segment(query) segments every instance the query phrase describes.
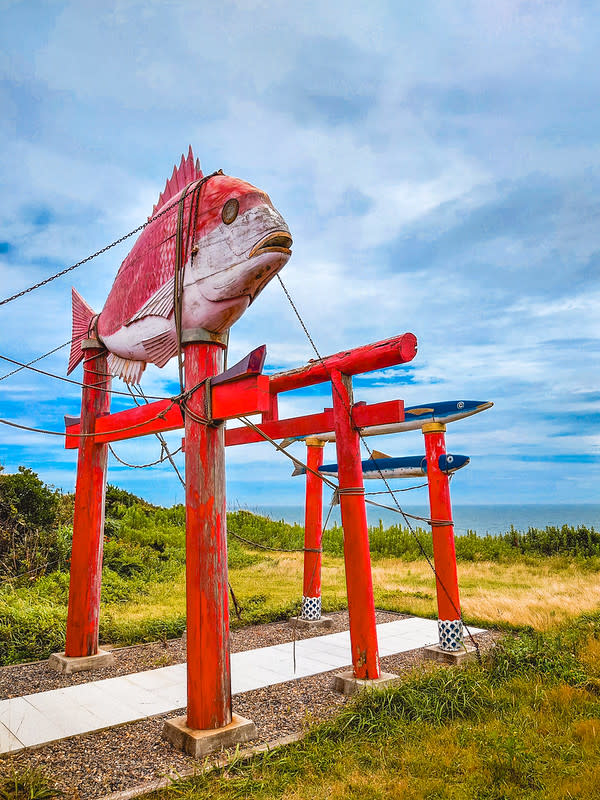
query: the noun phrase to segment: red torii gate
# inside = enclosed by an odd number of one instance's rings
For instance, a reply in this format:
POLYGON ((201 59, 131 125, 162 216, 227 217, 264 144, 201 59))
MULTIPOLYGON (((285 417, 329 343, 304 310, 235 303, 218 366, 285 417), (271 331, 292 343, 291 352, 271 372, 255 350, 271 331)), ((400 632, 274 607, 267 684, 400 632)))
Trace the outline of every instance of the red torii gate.
POLYGON ((187 651, 188 717, 169 722, 168 738, 197 757, 219 746, 245 740, 254 736, 254 723, 232 716, 231 703, 227 567, 224 447, 293 436, 311 436, 335 429, 353 667, 353 679, 371 681, 381 679, 376 630, 368 534, 358 429, 404 421, 404 404, 401 399, 376 404, 354 403, 351 376, 408 362, 416 356, 417 338, 411 333, 342 352, 289 371, 269 376, 261 374, 265 350, 260 349, 223 374, 221 370, 225 343, 202 328, 183 332, 182 343, 185 356, 185 391, 181 398, 155 402, 110 415, 110 380, 105 351, 97 340, 84 340, 85 359, 80 423, 66 425, 66 448, 79 449, 65 655, 54 656, 54 664, 65 671, 90 668, 104 655, 97 649, 107 456, 107 443, 185 427, 187 651), (331 380, 333 407, 320 413, 279 420, 277 394, 331 380), (224 429, 225 420, 260 413, 263 421, 255 428, 224 429))

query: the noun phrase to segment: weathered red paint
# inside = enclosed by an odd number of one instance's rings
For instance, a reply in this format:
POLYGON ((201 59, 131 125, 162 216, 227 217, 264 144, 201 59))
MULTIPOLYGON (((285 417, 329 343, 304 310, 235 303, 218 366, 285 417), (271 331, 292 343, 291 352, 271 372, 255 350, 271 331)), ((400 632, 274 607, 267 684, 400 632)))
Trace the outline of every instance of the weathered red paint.
POLYGON ((437 576, 436 581, 438 616, 439 620, 460 620, 460 605, 452 512, 449 485, 449 476, 439 470, 439 456, 446 453, 445 440, 445 425, 438 423, 430 423, 423 426, 427 464, 427 476, 431 518, 435 520, 449 520, 449 525, 432 525, 434 564, 437 576))
POLYGON ((364 488, 360 451, 359 435, 352 423, 350 415, 353 403, 351 378, 334 369, 331 373, 332 392, 334 411, 341 515, 344 532, 344 553, 354 676, 359 679, 377 679, 380 675, 380 671, 366 511, 364 494, 359 491, 364 488), (359 490, 356 494, 347 494, 343 491, 350 488, 359 490))
POLYGON ((321 597, 321 569, 322 555, 320 551, 322 536, 322 510, 323 482, 312 470, 316 472, 323 463, 323 449, 325 443, 309 438, 306 442, 307 448, 307 463, 305 509, 305 548, 304 559, 303 596, 314 598, 321 597))
MULTIPOLYGON (((94 439, 96 443, 118 441, 156 433, 163 433, 183 427, 183 418, 179 406, 171 400, 162 400, 112 414, 97 421, 96 429, 97 435, 94 439)), ((271 399, 268 375, 252 375, 238 378, 227 383, 215 385, 211 392, 212 416, 216 419, 225 419, 237 417, 241 414, 250 414, 263 412, 271 407, 271 399)), ((79 445, 79 424, 67 426, 65 449, 76 449, 79 445)))
MULTIPOLYGON (((231 722, 231 691, 228 604, 224 437, 224 424, 208 425, 196 421, 187 413, 185 422, 186 520, 187 669, 187 688, 188 692, 187 727, 200 730, 220 728, 231 722)), ((207 377, 218 374, 222 370, 223 348, 215 343, 195 342, 185 345, 185 386, 187 391, 196 386, 207 377)), ((200 417, 206 417, 204 385, 193 393, 187 402, 189 410, 200 417)))
MULTIPOLYGON (((333 409, 326 409, 321 413, 292 418, 264 422, 256 427, 275 440, 290 437, 312 436, 326 433, 334 430, 334 414, 333 409)), ((370 405, 364 404, 356 404, 353 409, 353 420, 356 426, 362 428, 404 420, 404 403, 400 400, 395 400, 370 405)), ((225 438, 226 446, 231 446, 264 441, 264 437, 255 431, 245 427, 227 429, 225 438)))
MULTIPOLYGON (((225 517, 224 446, 264 440, 259 433, 242 427, 224 432, 223 424, 207 425, 186 415, 187 600, 188 608, 188 726, 198 729, 212 729, 228 724, 231 716, 225 517)), ((416 339, 411 333, 388 340, 334 356, 276 376, 244 375, 211 387, 211 404, 205 404, 206 385, 200 386, 188 401, 188 408, 203 419, 210 409, 214 421, 246 414, 263 413, 260 429, 273 439, 336 432, 340 488, 363 487, 357 429, 404 421, 404 403, 399 400, 370 405, 362 403, 352 405, 351 375, 412 360, 416 352, 416 339), (332 379, 334 409, 286 420, 278 420, 277 393, 332 379)), ((183 427, 180 408, 168 399, 108 416, 108 395, 102 392, 104 405, 95 408, 92 426, 83 410, 81 432, 97 432, 97 437, 79 437, 79 425, 67 427, 66 447, 81 447, 80 455, 93 452, 95 465, 104 454, 99 477, 88 468, 82 469, 82 489, 78 488, 77 515, 93 520, 94 529, 102 533, 104 497, 96 492, 105 485, 106 443, 183 427)), ((342 494, 341 501, 354 673, 359 679, 380 677, 365 504, 364 497, 342 494)), ((73 654, 90 654, 97 649, 97 624, 100 585, 101 537, 100 544, 92 542, 82 557, 75 544, 70 617, 81 625, 81 613, 78 609, 75 588, 84 584, 84 577, 95 574, 95 595, 89 594, 86 610, 90 620, 95 616, 95 636, 88 637, 88 653, 73 643, 73 654)), ((219 374, 222 368, 221 346, 216 342, 185 345, 186 391, 199 385, 206 378, 219 374)), ((306 553, 304 596, 320 596, 320 553, 306 553)), ((314 525, 308 533, 307 547, 320 546, 322 511, 309 513, 314 525)), ((95 349, 95 356, 104 358, 104 350, 95 349)), ((309 475, 315 483, 323 491, 317 477, 309 475)))
MULTIPOLYGON (((79 444, 75 498, 71 566, 65 654, 70 657, 81 657, 95 654, 98 650, 98 635, 103 545, 104 509, 108 448, 106 444, 97 444, 92 437, 81 437, 79 444)), ((107 367, 106 350, 102 347, 85 347, 82 396, 81 425, 82 433, 94 433, 99 416, 110 411, 110 393, 111 378, 107 367)))
POLYGON ((278 400, 278 394, 270 394, 270 401, 269 410, 262 414, 262 422, 275 421, 279 419, 278 400))
MULTIPOLYGON (((179 406, 173 405, 171 401, 161 400, 150 404, 115 413, 97 420, 95 442, 106 443, 153 433, 172 431, 184 426, 179 406)), ((308 436, 326 433, 334 429, 333 409, 326 409, 321 413, 280 420, 274 419, 257 426, 273 439, 295 436, 308 436)), ((241 384, 240 396, 236 399, 232 396, 221 403, 216 390, 225 387, 213 386, 213 399, 217 394, 217 401, 213 409, 213 417, 221 419, 227 402, 231 411, 235 403, 237 414, 251 414, 262 409, 255 407, 269 401, 271 412, 263 412, 263 417, 276 412, 276 408, 271 401, 276 397, 264 391, 264 383, 256 384, 256 391, 250 389, 252 378, 226 384, 233 388, 241 384), (243 409, 242 400, 248 404, 243 409)), ((361 428, 404 421, 404 403, 400 399, 370 405, 359 403, 353 407, 353 422, 361 428)), ((231 446, 264 441, 264 437, 248 427, 237 427, 226 430, 225 445, 231 446)), ((76 449, 79 445, 79 423, 66 427, 65 449, 76 449)))
POLYGON ((350 350, 340 352, 296 369, 276 374, 270 376, 270 391, 275 394, 328 381, 332 370, 336 370, 347 375, 352 375, 389 367, 411 361, 415 357, 417 350, 417 339, 411 332, 405 334, 350 350))

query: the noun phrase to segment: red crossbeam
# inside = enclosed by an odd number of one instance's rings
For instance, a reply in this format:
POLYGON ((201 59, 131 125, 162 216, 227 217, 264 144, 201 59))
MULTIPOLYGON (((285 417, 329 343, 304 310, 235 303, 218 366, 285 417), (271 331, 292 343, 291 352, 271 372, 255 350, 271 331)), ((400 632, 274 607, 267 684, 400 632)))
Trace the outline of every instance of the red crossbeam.
POLYGON ((319 361, 312 361, 302 367, 270 376, 269 390, 273 394, 309 386, 330 380, 331 371, 336 370, 347 375, 353 375, 390 367, 413 360, 417 351, 417 340, 414 334, 406 333, 399 336, 325 357, 319 361))
MULTIPOLYGON (((225 383, 217 383, 217 378, 211 392, 211 415, 213 419, 224 420, 259 413, 263 414, 263 423, 258 427, 273 439, 329 433, 334 430, 333 411, 327 408, 323 413, 276 421, 277 411, 276 399, 279 393, 328 381, 333 369, 349 376, 412 361, 416 353, 417 341, 411 332, 397 337, 332 355, 294 370, 269 376, 252 374, 234 375, 225 383)), ((184 425, 180 407, 171 400, 164 400, 97 418, 95 426, 95 443, 100 444, 179 429, 184 425)), ((391 401, 370 406, 355 404, 353 412, 355 425, 361 428, 404 421, 403 401, 391 401)), ((264 438, 248 428, 237 428, 226 431, 227 446, 260 441, 264 438)), ((66 449, 79 448, 79 423, 66 427, 66 449)), ((244 369, 251 369, 244 361, 244 369)))
MULTIPOLYGON (((325 409, 322 413, 274 421, 265 422, 256 426, 264 433, 273 439, 282 439, 290 437, 312 436, 333 431, 334 427, 334 420, 333 409, 325 409)), ((404 421, 404 403, 401 399, 370 405, 362 403, 355 404, 352 411, 352 418, 355 426, 361 428, 382 424, 389 424, 380 421, 385 420, 404 421)), ((264 441, 264 437, 254 430, 247 427, 235 428, 226 430, 225 442, 226 446, 231 446, 264 441)))
MULTIPOLYGON (((96 423, 94 440, 97 444, 123 440, 155 433, 161 433, 182 428, 184 424, 179 406, 171 400, 161 400, 142 406, 133 408, 98 418, 96 423)), ((265 412, 270 408, 269 379, 264 375, 252 375, 212 387, 212 419, 233 419, 241 414, 251 414, 265 412)), ((79 445, 79 423, 66 428, 66 449, 76 449, 79 445)))
MULTIPOLYGON (((105 443, 155 433, 161 433, 182 428, 183 422, 178 405, 170 406, 172 401, 158 401, 148 405, 113 414, 97 420, 95 443, 105 443)), ((256 426, 272 439, 282 439, 295 436, 301 437, 326 433, 334 429, 333 409, 326 409, 320 413, 263 423, 256 426)), ((404 421, 404 403, 401 399, 369 405, 360 403, 354 405, 352 412, 353 424, 360 428, 367 428, 371 426, 400 422, 404 421)), ((245 426, 225 430, 225 446, 232 446, 264 441, 264 437, 254 430, 245 426)), ((79 424, 67 427, 66 436, 66 449, 76 449, 79 445, 79 424)))

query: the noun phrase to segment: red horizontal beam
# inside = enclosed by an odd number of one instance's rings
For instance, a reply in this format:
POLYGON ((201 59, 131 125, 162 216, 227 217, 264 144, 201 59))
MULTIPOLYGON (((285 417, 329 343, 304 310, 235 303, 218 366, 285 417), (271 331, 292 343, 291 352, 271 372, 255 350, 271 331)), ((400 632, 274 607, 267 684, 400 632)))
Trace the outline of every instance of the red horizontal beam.
POLYGON ((269 389, 272 394, 288 391, 328 381, 332 370, 338 370, 347 375, 353 375, 390 367, 413 360, 417 351, 417 339, 411 332, 372 344, 345 351, 313 361, 304 366, 288 371, 271 375, 269 389))
MULTIPOLYGON (((184 427, 181 413, 177 405, 171 405, 171 401, 158 401, 151 404, 98 418, 96 425, 97 434, 95 438, 95 443, 102 443, 121 440, 154 433, 162 433, 184 427)), ((334 430, 333 409, 326 409, 320 413, 280 420, 265 422, 256 426, 272 439, 309 436, 328 433, 334 430)), ((404 421, 404 403, 401 399, 369 405, 361 403, 353 405, 352 416, 354 425, 361 428, 395 423, 404 421)), ((225 445, 232 446, 265 441, 264 437, 251 428, 244 426, 225 430, 225 445)), ((66 440, 66 449, 73 449, 79 447, 79 424, 67 427, 66 440)), ((238 413, 254 413, 246 410, 238 413)))
MULTIPOLYGON (((95 428, 96 433, 94 440, 97 444, 123 440, 156 433, 161 433, 182 428, 184 424, 179 406, 171 400, 167 399, 97 418, 95 428)), ((212 419, 223 420, 249 414, 266 412, 270 407, 269 380, 266 375, 252 375, 212 387, 212 419)), ((79 423, 66 427, 66 449, 76 449, 79 445, 79 423)))
MULTIPOLYGON (((284 439, 290 437, 298 437, 318 435, 333 431, 334 427, 334 420, 333 409, 325 409, 322 413, 280 420, 265 422, 256 426, 272 439, 284 439)), ((404 420, 404 403, 402 399, 369 405, 361 403, 353 406, 352 413, 353 424, 361 428, 367 428, 374 425, 389 424, 393 422, 400 422, 404 420)), ((254 430, 248 427, 235 428, 225 431, 225 446, 231 446, 264 441, 264 437, 254 430)))
MULTIPOLYGON (((318 433, 333 429, 333 409, 327 409, 320 413, 287 419, 265 422, 256 426, 264 433, 274 439, 280 439, 313 435, 318 433)), ((231 446, 265 441, 264 437, 249 427, 244 426, 225 430, 225 446, 231 446)))

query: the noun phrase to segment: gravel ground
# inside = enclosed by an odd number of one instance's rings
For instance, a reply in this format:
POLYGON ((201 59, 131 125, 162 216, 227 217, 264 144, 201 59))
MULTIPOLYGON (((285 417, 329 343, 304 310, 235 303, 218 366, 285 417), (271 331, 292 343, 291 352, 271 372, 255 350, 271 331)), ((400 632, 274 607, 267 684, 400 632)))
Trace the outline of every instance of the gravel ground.
MULTIPOLYGON (((162 716, 0 757, 0 775, 12 774, 13 769, 40 767, 69 800, 97 798, 172 774, 181 774, 193 770, 199 763, 174 749, 161 735, 164 719, 182 715, 182 710, 162 716)), ((311 721, 328 716, 348 700, 332 690, 334 671, 236 695, 233 699, 233 711, 254 721, 259 735, 250 745, 260 745, 300 731, 311 721)), ((184 662, 185 644, 179 639, 115 650, 115 666, 69 676, 51 672, 45 662, 0 668, 0 697, 7 698, 184 662)), ((287 623, 271 623, 232 630, 231 649, 235 652, 291 641, 295 633, 287 623)), ((419 649, 382 659, 382 670, 394 673, 406 671, 423 660, 423 650, 419 649)), ((310 632, 296 631, 297 639, 349 629, 347 611, 331 614, 334 623, 331 629, 310 632)), ((490 632, 476 636, 481 650, 491 647, 496 635, 490 632)), ((405 616, 386 612, 377 612, 377 623, 392 621, 405 616)))

